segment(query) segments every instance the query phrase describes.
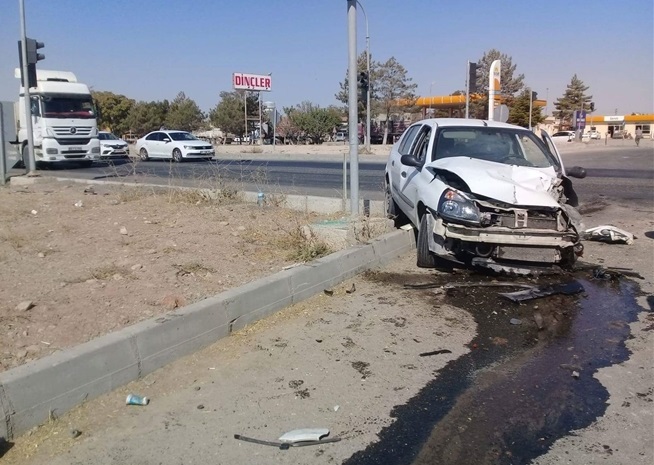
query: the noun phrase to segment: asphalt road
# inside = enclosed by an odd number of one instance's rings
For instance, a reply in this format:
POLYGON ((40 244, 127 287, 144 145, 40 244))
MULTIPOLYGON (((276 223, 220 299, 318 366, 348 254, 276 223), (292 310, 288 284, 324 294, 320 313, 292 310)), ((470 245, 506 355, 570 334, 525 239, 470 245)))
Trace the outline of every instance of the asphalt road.
MULTIPOLYGON (((65 177, 115 181, 121 179, 127 181, 136 177, 153 183, 212 186, 219 187, 228 183, 237 184, 238 189, 252 191, 258 190, 341 198, 343 189, 343 155, 324 154, 312 156, 311 160, 302 159, 276 160, 260 156, 249 158, 220 158, 211 162, 201 161, 189 161, 179 164, 173 164, 167 161, 132 162, 128 160, 116 160, 99 163, 89 168, 79 168, 73 165, 42 170, 42 174, 65 177)), ((567 166, 579 165, 587 169, 587 178, 572 180, 581 200, 594 198, 601 196, 611 200, 654 200, 654 154, 652 146, 640 147, 598 148, 564 153, 563 158, 567 166)), ((370 161, 364 160, 359 163, 359 189, 361 197, 373 200, 383 200, 383 178, 385 159, 370 161)), ((346 185, 349 191, 349 178, 346 185)))

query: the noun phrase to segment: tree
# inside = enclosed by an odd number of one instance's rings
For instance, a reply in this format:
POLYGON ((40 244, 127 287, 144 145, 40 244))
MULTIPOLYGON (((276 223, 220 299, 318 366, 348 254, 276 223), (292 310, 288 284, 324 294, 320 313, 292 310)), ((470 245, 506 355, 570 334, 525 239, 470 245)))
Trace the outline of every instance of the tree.
MULTIPOLYGON (((230 92, 224 91, 220 93, 220 100, 214 108, 209 113, 209 120, 215 127, 220 128, 225 134, 233 134, 243 140, 243 137, 248 131, 245 125, 244 91, 234 91, 230 92)), ((246 92, 248 118, 258 118, 258 114, 259 108, 256 93, 246 92)))
MULTIPOLYGON (((513 124, 527 128, 529 127, 529 112, 531 92, 529 89, 524 89, 514 100, 511 110, 509 114, 508 123, 513 124)), ((531 121, 532 127, 544 121, 544 117, 542 114, 541 108, 536 106, 532 103, 532 112, 531 121)))
POLYGON ((584 94, 589 89, 575 74, 568 85, 562 97, 558 98, 554 104, 555 107, 554 116, 560 120, 559 124, 560 128, 564 126, 573 126, 573 115, 575 110, 579 110, 588 109, 593 96, 584 94))
POLYGON ((170 106, 168 100, 159 102, 155 101, 147 102, 139 102, 133 105, 127 118, 127 123, 129 130, 139 135, 143 135, 160 128, 164 123, 170 106))
POLYGON ((99 112, 98 126, 103 129, 114 132, 120 135, 127 132, 129 128, 127 120, 130 111, 134 105, 135 101, 124 96, 105 91, 92 91, 92 95, 99 112))
POLYGON ((407 75, 406 69, 393 57, 379 65, 375 81, 374 88, 377 98, 376 105, 384 116, 387 123, 385 126, 383 142, 385 145, 388 135, 389 124, 392 115, 399 113, 404 113, 412 110, 415 106, 416 96, 414 92, 417 87, 407 75))
POLYGON ((341 116, 339 110, 335 108, 322 108, 307 101, 305 101, 293 108, 284 108, 292 124, 308 138, 314 143, 319 144, 323 141, 326 136, 330 135, 332 131, 341 121, 341 116))
POLYGON ((481 94, 481 98, 471 98, 469 111, 472 118, 488 119, 488 94, 489 88, 488 84, 491 64, 496 60, 500 60, 501 64, 501 70, 500 74, 501 84, 500 94, 504 104, 505 104, 511 109, 515 96, 524 89, 524 75, 520 74, 514 77, 514 75, 517 65, 512 64, 512 57, 502 53, 495 49, 489 49, 477 63, 477 83, 478 94, 481 94))
POLYGON ((165 119, 165 126, 170 129, 174 129, 186 131, 192 131, 200 129, 204 126, 205 115, 203 113, 194 101, 186 96, 183 92, 179 92, 175 99, 171 103, 165 119))

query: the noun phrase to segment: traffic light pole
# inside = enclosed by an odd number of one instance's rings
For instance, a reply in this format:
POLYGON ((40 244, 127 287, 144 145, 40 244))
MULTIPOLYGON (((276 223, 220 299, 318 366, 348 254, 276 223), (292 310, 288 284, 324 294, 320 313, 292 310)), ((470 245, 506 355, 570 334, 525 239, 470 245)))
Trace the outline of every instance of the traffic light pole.
POLYGON ((357 112, 358 107, 357 102, 357 60, 356 37, 356 0, 347 0, 348 16, 348 82, 349 86, 348 93, 348 117, 349 139, 350 169, 350 179, 351 213, 351 217, 357 217, 359 213, 359 194, 358 149, 357 112))
POLYGON ((465 115, 465 119, 469 119, 469 110, 470 88, 470 61, 467 61, 466 72, 466 98, 465 115))
POLYGON ((31 100, 29 91, 28 72, 27 47, 24 4, 24 0, 19 0, 19 4, 21 28, 21 45, 22 67, 21 71, 24 94, 25 119, 27 134, 27 145, 28 147, 27 160, 23 157, 24 147, 20 147, 21 152, 20 155, 23 160, 28 176, 32 176, 36 175, 35 170, 35 164, 32 121, 31 112, 31 100))

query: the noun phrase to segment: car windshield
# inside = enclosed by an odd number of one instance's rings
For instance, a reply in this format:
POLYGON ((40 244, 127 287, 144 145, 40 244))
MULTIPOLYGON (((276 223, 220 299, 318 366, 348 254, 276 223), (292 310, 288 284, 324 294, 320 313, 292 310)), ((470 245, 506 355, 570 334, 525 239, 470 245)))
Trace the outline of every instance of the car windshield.
POLYGON ((544 168, 557 165, 555 158, 540 139, 530 131, 507 128, 479 127, 446 127, 438 131, 432 159, 436 160, 451 157, 464 157, 495 162, 510 165, 544 168))
POLYGON ((173 140, 177 141, 194 140, 198 140, 196 137, 191 134, 187 132, 170 132, 169 134, 172 139, 173 140))
POLYGON ((58 94, 56 95, 46 95, 42 97, 43 105, 43 113, 45 118, 77 118, 90 119, 95 118, 95 113, 93 103, 90 95, 72 95, 58 94))
POLYGON ((111 133, 101 133, 103 132, 99 133, 98 138, 101 140, 118 140, 118 137, 111 133))

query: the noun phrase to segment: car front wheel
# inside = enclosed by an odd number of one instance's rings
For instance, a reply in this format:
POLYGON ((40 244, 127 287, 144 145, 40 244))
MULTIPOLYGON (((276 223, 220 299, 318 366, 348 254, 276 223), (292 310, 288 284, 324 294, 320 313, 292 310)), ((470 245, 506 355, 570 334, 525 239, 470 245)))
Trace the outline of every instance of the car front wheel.
POLYGON ((428 216, 430 212, 425 212, 421 217, 416 244, 417 254, 417 266, 421 268, 436 268, 436 262, 435 257, 429 249, 429 234, 434 234, 429 228, 428 216))
POLYGON ((183 158, 182 155, 181 151, 178 149, 174 149, 172 155, 173 161, 177 163, 181 163, 183 158))

